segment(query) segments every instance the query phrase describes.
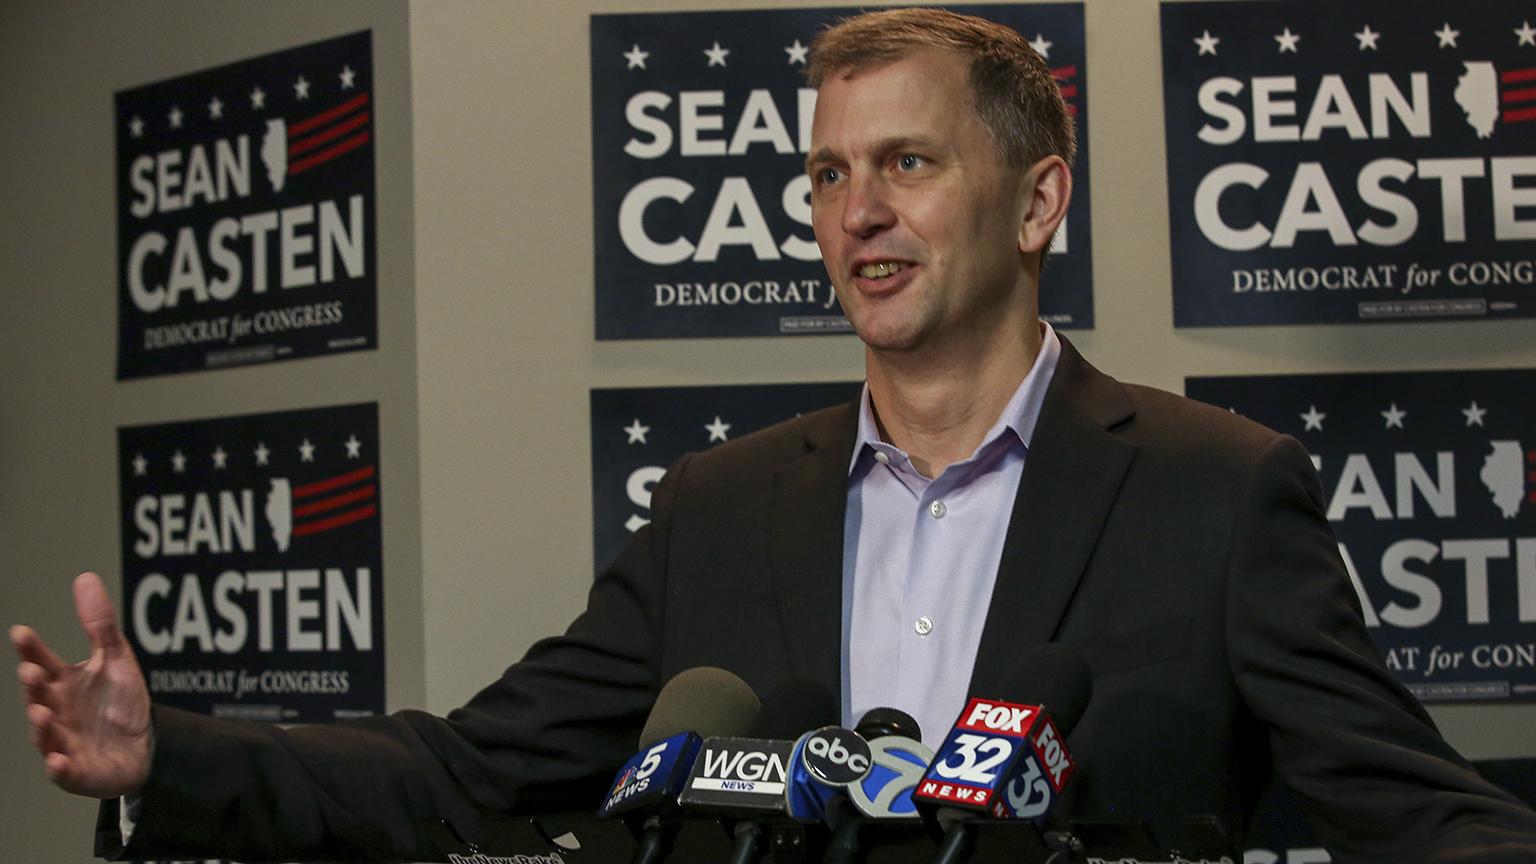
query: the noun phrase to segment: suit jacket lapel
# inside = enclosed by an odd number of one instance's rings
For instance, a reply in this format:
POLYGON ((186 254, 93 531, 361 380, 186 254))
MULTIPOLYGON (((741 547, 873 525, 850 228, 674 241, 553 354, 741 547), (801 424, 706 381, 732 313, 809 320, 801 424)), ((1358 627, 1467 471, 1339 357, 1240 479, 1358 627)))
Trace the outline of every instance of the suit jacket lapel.
POLYGON ((1050 641, 1078 583, 1135 452, 1136 447, 1108 430, 1132 417, 1133 407, 1119 384, 1090 366, 1063 337, 1062 351, 1028 451, 971 680, 971 693, 1006 698, 1024 696, 1003 692, 1021 648, 1050 641))
POLYGON ((831 694, 841 694, 842 557, 847 490, 847 472, 857 428, 858 405, 856 401, 812 418, 806 429, 803 454, 785 463, 775 472, 769 515, 769 547, 778 607, 794 674, 823 683, 831 694))

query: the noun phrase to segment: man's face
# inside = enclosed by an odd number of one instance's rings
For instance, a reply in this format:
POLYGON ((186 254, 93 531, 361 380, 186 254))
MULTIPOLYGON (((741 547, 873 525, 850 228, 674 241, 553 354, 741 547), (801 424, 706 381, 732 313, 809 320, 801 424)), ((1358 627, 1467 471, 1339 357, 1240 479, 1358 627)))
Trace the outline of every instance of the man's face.
POLYGON ((975 112, 965 59, 951 52, 927 48, 893 63, 827 77, 818 94, 807 166, 812 182, 813 226, 828 272, 844 309, 860 338, 875 350, 904 351, 980 334, 1026 302, 1033 309, 1024 281, 1025 257, 1018 244, 1026 200, 1023 172, 1004 166, 990 135, 975 112))

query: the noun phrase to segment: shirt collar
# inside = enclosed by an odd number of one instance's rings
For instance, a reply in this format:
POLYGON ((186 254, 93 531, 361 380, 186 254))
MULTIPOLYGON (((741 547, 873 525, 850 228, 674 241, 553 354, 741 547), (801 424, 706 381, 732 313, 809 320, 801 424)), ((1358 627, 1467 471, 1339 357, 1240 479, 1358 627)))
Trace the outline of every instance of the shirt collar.
MULTIPOLYGON (((1032 366, 977 449, 977 454, 1006 432, 1012 432, 1026 448, 1032 438, 1049 384, 1053 376, 1060 353, 1060 342, 1052 327, 1041 321, 1042 345, 1032 366)), ((880 438, 874 415, 867 381, 861 392, 859 418, 854 450, 848 469, 850 476, 863 458, 873 458, 865 454, 880 451, 905 462, 907 454, 880 438)))

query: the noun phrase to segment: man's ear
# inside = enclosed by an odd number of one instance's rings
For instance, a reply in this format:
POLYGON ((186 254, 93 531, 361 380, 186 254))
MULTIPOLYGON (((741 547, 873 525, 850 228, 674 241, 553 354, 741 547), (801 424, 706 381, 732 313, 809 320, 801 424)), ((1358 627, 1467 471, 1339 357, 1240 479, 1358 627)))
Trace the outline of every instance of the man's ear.
POLYGON ((1065 217, 1071 199, 1072 181, 1070 170, 1062 158, 1055 155, 1048 155, 1032 165, 1026 173, 1024 187, 1028 198, 1019 233, 1019 249, 1026 253, 1043 252, 1065 217))

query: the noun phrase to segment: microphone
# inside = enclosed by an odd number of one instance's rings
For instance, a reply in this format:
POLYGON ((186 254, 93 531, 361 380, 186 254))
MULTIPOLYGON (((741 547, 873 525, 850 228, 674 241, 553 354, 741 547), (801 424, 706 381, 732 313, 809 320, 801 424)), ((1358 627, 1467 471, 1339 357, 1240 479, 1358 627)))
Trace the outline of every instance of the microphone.
POLYGON ((789 767, 802 729, 819 727, 838 715, 838 703, 823 685, 803 679, 787 679, 767 695, 749 737, 714 737, 705 740, 677 802, 687 811, 735 821, 733 828, 732 864, 745 864, 755 859, 765 823, 789 818, 789 767))
POLYGON ((751 688, 734 673, 714 667, 694 667, 677 674, 661 689, 640 736, 640 751, 619 769, 610 792, 596 814, 602 819, 633 814, 640 817, 638 845, 632 860, 635 864, 652 864, 666 854, 669 837, 662 820, 678 813, 677 797, 694 764, 704 737, 738 734, 750 728, 761 706, 751 688))
POLYGON ((1068 645, 1050 644, 1033 648, 1022 656, 1009 679, 1008 694, 1026 694, 1038 700, 1035 704, 1023 704, 990 698, 971 697, 913 793, 913 799, 944 837, 935 864, 954 864, 967 858, 974 839, 972 823, 976 819, 1031 820, 1038 828, 1069 779, 1075 765, 1064 741, 1081 716, 1092 693, 1092 675, 1081 651, 1068 645))

